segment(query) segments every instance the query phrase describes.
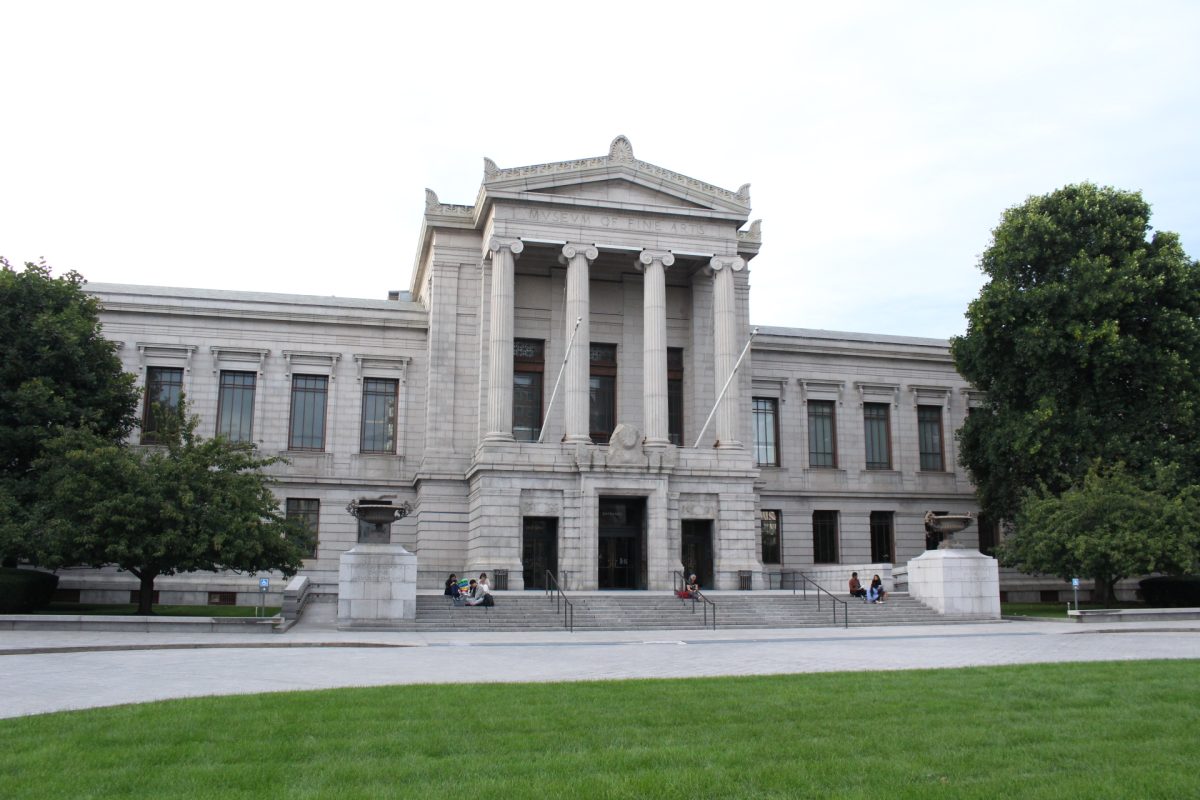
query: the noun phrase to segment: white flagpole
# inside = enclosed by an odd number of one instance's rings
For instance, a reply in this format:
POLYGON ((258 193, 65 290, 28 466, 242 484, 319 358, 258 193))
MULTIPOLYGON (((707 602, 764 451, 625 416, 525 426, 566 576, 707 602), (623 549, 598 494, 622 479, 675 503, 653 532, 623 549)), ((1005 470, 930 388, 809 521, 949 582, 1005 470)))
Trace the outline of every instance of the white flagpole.
POLYGON ((694 446, 698 448, 705 433, 736 374, 755 337, 759 331, 758 327, 751 330, 750 336, 747 342, 735 364, 716 401, 701 430, 694 446))
POLYGON ((554 403, 561 380, 579 327, 583 318, 578 316, 567 346, 561 366, 543 419, 543 423, 537 442, 542 443, 546 427, 545 422, 549 419, 550 411, 554 403))

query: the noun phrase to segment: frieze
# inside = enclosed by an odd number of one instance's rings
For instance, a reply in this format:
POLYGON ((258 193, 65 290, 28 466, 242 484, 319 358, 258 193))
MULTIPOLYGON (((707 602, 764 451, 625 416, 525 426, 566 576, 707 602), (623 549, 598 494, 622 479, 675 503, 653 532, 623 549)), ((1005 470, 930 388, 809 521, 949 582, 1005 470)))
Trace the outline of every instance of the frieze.
POLYGON ((716 232, 716 226, 693 222, 656 219, 639 216, 533 208, 521 209, 523 219, 534 222, 595 228, 619 231, 697 236, 711 235, 716 232))

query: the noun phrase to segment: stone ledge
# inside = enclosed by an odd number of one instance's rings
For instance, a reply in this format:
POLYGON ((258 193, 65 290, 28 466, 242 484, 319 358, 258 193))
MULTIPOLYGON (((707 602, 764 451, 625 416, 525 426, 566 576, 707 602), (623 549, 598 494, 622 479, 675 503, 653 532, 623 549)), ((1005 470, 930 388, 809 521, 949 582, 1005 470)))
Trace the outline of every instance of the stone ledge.
POLYGON ((56 630, 141 632, 150 633, 272 633, 283 618, 277 616, 253 618, 181 617, 147 617, 104 615, 34 615, 0 615, 0 630, 56 630))
POLYGON ((1163 608, 1161 609, 1089 609, 1068 611, 1068 618, 1078 623, 1144 622, 1150 621, 1199 620, 1200 616, 1200 608, 1163 608))

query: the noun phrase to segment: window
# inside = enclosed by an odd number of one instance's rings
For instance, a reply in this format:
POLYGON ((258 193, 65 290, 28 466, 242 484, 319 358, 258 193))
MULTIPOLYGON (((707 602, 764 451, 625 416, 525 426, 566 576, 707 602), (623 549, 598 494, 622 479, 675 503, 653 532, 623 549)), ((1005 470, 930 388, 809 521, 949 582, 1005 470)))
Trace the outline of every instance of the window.
POLYGON ((813 532, 813 560, 815 564, 830 563, 838 563, 838 511, 814 511, 812 516, 813 532))
POLYGON ((319 499, 287 498, 285 505, 285 515, 287 520, 299 523, 310 535, 311 548, 309 556, 315 558, 317 554, 319 521, 319 499))
POLYGON ((761 398, 755 397, 753 401, 753 423, 755 464, 761 466, 779 466, 778 433, 778 417, 777 413, 778 401, 774 398, 761 398))
POLYGON ((291 412, 289 443, 289 450, 302 450, 323 451, 325 444, 325 423, 328 382, 328 377, 321 375, 294 375, 292 383, 291 412))
POLYGON ((256 381, 255 372, 222 371, 220 375, 216 434, 235 442, 252 442, 252 434, 256 381))
POLYGON ((762 563, 767 564, 781 564, 780 549, 780 510, 762 509, 761 517, 762 563))
POLYGON ((590 347, 590 428, 592 441, 597 444, 607 444, 615 425, 616 414, 615 401, 616 397, 615 384, 617 367, 616 356, 616 345, 592 343, 590 347))
POLYGON ((536 442, 541 434, 543 413, 544 341, 525 339, 514 339, 513 396, 513 436, 516 441, 536 442))
POLYGON ((808 404, 809 464, 811 468, 837 468, 836 449, 835 418, 834 401, 810 400, 808 404))
POLYGON ((183 369, 170 367, 147 367, 147 373, 141 443, 155 443, 158 439, 158 434, 166 418, 178 408, 182 397, 183 369))
POLYGON ((874 511, 870 513, 871 559, 873 563, 894 563, 894 557, 893 512, 885 511, 874 511))
POLYGON ((683 373, 684 365, 682 348, 667 348, 667 394, 668 416, 668 438, 671 443, 677 446, 683 446, 683 373))
POLYGON ((364 453, 394 454, 396 439, 396 416, 398 389, 398 379, 364 378, 362 382, 363 388, 363 398, 360 440, 360 451, 364 453))
POLYGON ((919 405, 918 410, 918 426, 920 461, 920 470, 925 471, 944 471, 944 462, 942 442, 942 408, 938 406, 919 405))
POLYGON ((892 470, 890 446, 890 431, 889 406, 885 403, 864 403, 864 427, 866 447, 866 470, 892 470))

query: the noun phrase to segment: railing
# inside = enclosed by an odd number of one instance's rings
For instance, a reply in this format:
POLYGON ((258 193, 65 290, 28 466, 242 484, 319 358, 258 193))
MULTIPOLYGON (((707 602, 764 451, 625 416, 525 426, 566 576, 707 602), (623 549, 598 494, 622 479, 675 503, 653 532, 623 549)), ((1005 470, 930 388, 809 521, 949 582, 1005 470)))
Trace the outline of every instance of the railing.
POLYGON ((553 591, 555 597, 556 611, 563 613, 565 626, 569 632, 573 632, 574 616, 574 609, 573 604, 567 597, 561 588, 557 577, 550 570, 546 570, 546 594, 548 598, 553 591))
MULTIPOLYGON (((709 609, 711 608, 712 621, 711 626, 712 630, 716 630, 717 618, 717 605, 698 590, 689 592, 692 603, 691 613, 695 613, 697 601, 700 601, 704 616, 704 627, 709 628, 709 609)), ((677 594, 686 588, 686 581, 681 571, 674 571, 675 590, 677 594)), ((686 598, 681 598, 686 602, 686 598)))
POLYGON ((794 595, 797 590, 797 579, 799 579, 801 590, 806 600, 807 598, 809 584, 815 589, 818 611, 822 610, 822 594, 830 600, 833 614, 833 623, 836 627, 838 612, 838 605, 842 606, 843 626, 848 629, 848 603, 840 599, 802 572, 796 571, 782 571, 780 575, 780 589, 786 589, 785 583, 790 583, 794 595))

